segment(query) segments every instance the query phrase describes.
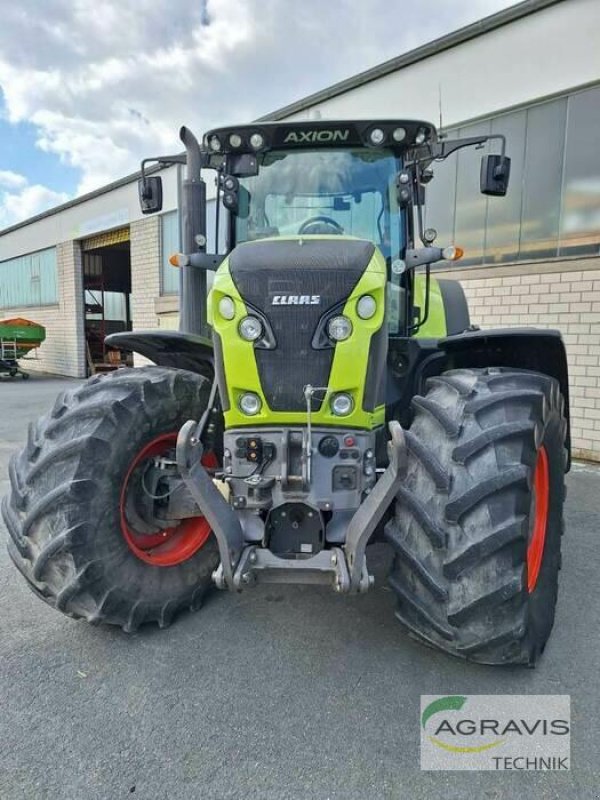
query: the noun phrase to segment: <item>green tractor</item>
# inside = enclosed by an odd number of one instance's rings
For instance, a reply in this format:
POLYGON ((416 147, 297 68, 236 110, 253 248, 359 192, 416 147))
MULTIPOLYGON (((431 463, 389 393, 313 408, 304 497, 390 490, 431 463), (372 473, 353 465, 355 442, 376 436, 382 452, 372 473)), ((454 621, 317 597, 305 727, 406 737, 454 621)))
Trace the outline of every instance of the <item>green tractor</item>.
POLYGON ((560 333, 546 329, 482 330, 471 324, 463 291, 457 281, 436 279, 431 265, 461 257, 459 247, 435 247, 436 231, 423 225, 425 186, 433 178, 433 165, 461 148, 493 142, 501 152, 482 156, 480 181, 483 194, 501 196, 507 192, 510 164, 502 135, 440 140, 433 125, 422 121, 378 120, 263 123, 212 130, 200 142, 182 127, 183 154, 144 160, 139 187, 143 213, 162 210, 161 177, 148 164, 186 164, 186 177, 179 186, 182 252, 171 257, 180 272, 180 330, 113 334, 107 343, 142 355, 155 364, 97 377, 59 396, 51 412, 31 426, 26 446, 10 463, 11 492, 2 505, 13 561, 39 597, 69 616, 134 630, 148 621, 166 627, 181 609, 198 609, 211 587, 243 592, 262 582, 326 584, 339 593, 365 593, 373 583, 366 554, 369 543, 385 540, 395 553, 388 582, 397 599, 397 618, 412 636, 458 657, 486 664, 535 664, 547 642, 554 620, 563 525, 564 477, 570 463, 567 362, 560 333), (217 254, 207 253, 207 203, 203 169, 215 171, 214 230, 217 254))

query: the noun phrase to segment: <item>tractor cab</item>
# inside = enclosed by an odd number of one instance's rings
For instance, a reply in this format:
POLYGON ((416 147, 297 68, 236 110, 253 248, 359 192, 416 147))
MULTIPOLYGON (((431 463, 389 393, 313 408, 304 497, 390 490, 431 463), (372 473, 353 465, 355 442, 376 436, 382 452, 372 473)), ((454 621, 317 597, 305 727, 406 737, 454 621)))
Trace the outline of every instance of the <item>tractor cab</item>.
MULTIPOLYGON (((425 187, 433 177, 432 164, 465 146, 483 146, 490 138, 500 141, 502 153, 481 158, 481 192, 498 195, 506 194, 511 160, 504 154, 504 136, 498 135, 439 141, 435 127, 426 121, 412 120, 277 122, 212 129, 203 136, 201 146, 185 127, 181 135, 187 149, 188 178, 182 189, 196 196, 197 214, 183 218, 184 254, 174 256, 173 263, 182 267, 182 285, 206 294, 206 278, 198 270, 215 269, 221 258, 206 256, 206 191, 199 172, 202 168, 216 171, 216 205, 214 241, 226 241, 224 257, 242 243, 286 237, 338 237, 340 241, 351 236, 372 243, 385 260, 388 287, 386 328, 391 336, 436 337, 468 328, 465 302, 459 302, 460 310, 445 314, 443 309, 450 301, 447 286, 429 279, 430 264, 443 259, 457 259, 463 254, 459 247, 433 247, 437 232, 423 227, 425 187), (447 325, 449 316, 454 319, 453 328, 447 325)), ((157 212, 163 199, 159 176, 146 175, 146 162, 173 163, 178 157, 143 161, 140 194, 143 213, 157 212)), ((183 330, 208 335, 206 321, 182 308, 183 330)))
POLYGON ((352 236, 373 242, 391 265, 392 258, 399 258, 406 242, 405 212, 398 203, 398 176, 402 169, 406 146, 402 144, 408 135, 431 135, 431 126, 412 124, 409 130, 399 123, 381 123, 377 126, 333 122, 310 126, 276 125, 264 128, 259 132, 252 128, 212 131, 204 138, 208 148, 219 146, 226 150, 225 169, 235 178, 223 190, 223 205, 231 210, 233 219, 230 231, 230 244, 268 237, 322 235, 352 236), (262 142, 261 148, 244 156, 231 151, 231 141, 241 149, 262 142))
MULTIPOLYGON (((278 123, 212 130, 205 135, 202 143, 208 152, 222 152, 220 191, 224 207, 230 211, 227 242, 230 249, 241 243, 265 238, 327 236, 358 238, 372 243, 385 260, 388 283, 386 327, 391 334, 406 333, 405 279, 399 266, 414 234, 409 210, 412 198, 406 196, 404 164, 413 148, 437 142, 435 127, 422 121, 388 120, 373 122, 329 122, 282 124, 278 123)), ((219 163, 213 154, 211 163, 219 163)))

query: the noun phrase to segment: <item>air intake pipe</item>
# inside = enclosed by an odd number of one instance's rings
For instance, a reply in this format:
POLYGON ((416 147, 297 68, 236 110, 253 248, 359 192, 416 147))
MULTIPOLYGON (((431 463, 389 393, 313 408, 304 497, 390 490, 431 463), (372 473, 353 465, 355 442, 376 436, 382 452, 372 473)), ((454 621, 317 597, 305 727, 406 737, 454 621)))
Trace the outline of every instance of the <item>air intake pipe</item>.
MULTIPOLYGON (((180 130, 180 138, 186 149, 187 174, 182 184, 180 197, 181 243, 183 253, 191 255, 197 252, 206 252, 206 186, 201 177, 202 156, 198 141, 193 133, 183 125, 180 130)), ((180 292, 180 313, 179 330, 183 333, 208 335, 205 314, 207 292, 206 271, 190 265, 181 266, 179 286, 180 292)))

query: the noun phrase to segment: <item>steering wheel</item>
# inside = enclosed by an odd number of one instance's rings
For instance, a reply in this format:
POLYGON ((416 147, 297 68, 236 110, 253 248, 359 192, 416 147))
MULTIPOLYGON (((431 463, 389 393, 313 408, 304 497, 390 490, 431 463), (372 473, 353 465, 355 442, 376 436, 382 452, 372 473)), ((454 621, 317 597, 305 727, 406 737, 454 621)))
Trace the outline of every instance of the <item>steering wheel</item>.
POLYGON ((332 218, 323 215, 319 215, 310 218, 301 225, 298 231, 298 235, 307 234, 305 235, 316 234, 329 234, 344 235, 344 228, 332 218))

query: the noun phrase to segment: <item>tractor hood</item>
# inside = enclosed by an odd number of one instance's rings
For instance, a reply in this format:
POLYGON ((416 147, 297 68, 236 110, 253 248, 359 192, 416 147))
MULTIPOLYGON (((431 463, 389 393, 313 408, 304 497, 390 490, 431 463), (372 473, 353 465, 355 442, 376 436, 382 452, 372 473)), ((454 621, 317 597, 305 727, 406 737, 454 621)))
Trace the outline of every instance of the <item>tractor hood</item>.
POLYGON ((213 329, 216 366, 227 426, 305 424, 307 412, 306 385, 316 387, 310 405, 313 424, 372 429, 384 422, 384 382, 387 336, 384 322, 386 271, 384 257, 371 242, 343 236, 306 236, 268 239, 244 243, 235 248, 218 269, 208 301, 208 316, 213 329), (332 398, 341 393, 351 396, 351 410, 341 418, 332 411, 332 398), (258 410, 249 416, 242 409, 241 398, 248 393, 258 396, 258 410), (357 302, 364 296, 371 297, 369 318, 359 316, 357 302), (341 318, 347 336, 333 339, 331 321, 341 318))

